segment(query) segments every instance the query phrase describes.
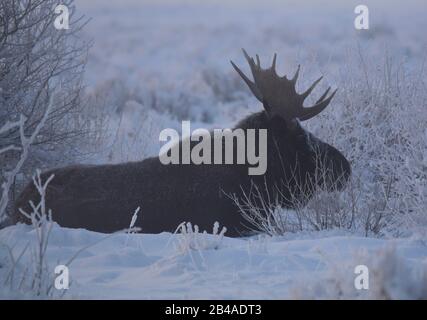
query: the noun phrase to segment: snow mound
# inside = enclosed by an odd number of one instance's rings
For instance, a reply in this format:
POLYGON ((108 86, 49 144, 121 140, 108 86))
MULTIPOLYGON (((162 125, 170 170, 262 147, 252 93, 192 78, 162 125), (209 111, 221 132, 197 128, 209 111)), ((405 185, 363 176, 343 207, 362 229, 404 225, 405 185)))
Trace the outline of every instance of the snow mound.
MULTIPOLYGON (((198 234, 199 240, 207 246, 182 248, 186 234, 122 234, 106 235, 79 229, 67 229, 54 225, 50 238, 47 253, 49 270, 55 278, 53 271, 56 265, 63 263, 81 249, 86 247, 69 266, 70 287, 63 297, 76 299, 281 299, 315 298, 368 299, 427 299, 427 241, 420 239, 373 239, 335 232, 305 234, 304 239, 256 237, 242 239, 222 238, 219 245, 211 246, 219 240, 216 235, 198 234), (357 265, 367 265, 369 272, 369 290, 357 290, 353 284, 357 275, 354 270, 357 265)), ((34 244, 36 235, 30 226, 19 225, 0 230, 0 298, 29 297, 27 292, 11 292, 4 284, 11 265, 7 247, 18 253, 27 243, 34 244)), ((30 255, 21 259, 14 277, 19 278, 19 271, 31 262, 30 255)))

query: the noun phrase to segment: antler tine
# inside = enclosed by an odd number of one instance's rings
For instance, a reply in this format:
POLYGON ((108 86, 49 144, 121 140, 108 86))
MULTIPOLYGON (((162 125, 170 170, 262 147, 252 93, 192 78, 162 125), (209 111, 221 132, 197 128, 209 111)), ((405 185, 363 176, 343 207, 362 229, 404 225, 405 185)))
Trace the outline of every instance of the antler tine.
MULTIPOLYGON (((245 49, 242 48, 242 50, 247 61, 251 69, 251 71, 255 82, 255 76, 260 67, 258 66, 258 70, 257 71, 257 67, 253 58, 249 56, 245 49)), ((259 65, 259 57, 257 57, 258 61, 258 63, 259 65)))
POLYGON ((274 53, 273 60, 271 68, 274 72, 276 69, 276 65, 277 53, 274 53))
POLYGON ((242 48, 242 50, 247 61, 250 66, 252 71, 254 70, 253 68, 255 67, 255 63, 253 58, 249 56, 245 50, 245 49, 242 48))
POLYGON ((301 95, 303 99, 307 98, 307 97, 312 91, 318 83, 322 80, 323 76, 322 76, 314 82, 305 92, 301 94, 301 95))
POLYGON ((256 98, 261 102, 263 102, 263 98, 261 93, 255 84, 255 83, 250 80, 232 61, 230 61, 232 65, 234 68, 245 82, 248 86, 256 98))
POLYGON ((298 78, 300 70, 300 63, 297 68, 297 70, 294 75, 292 79, 291 80, 293 84, 295 84, 298 78))
POLYGON ((242 48, 243 53, 245 57, 249 64, 251 63, 251 59, 252 59, 248 54, 244 48, 242 48))
POLYGON ((332 87, 328 87, 328 88, 324 93, 316 102, 316 104, 320 103, 321 101, 325 99, 325 98, 329 92, 331 88, 332 87))
MULTIPOLYGON (((329 104, 336 93, 338 89, 336 89, 329 97, 322 101, 309 108, 303 108, 301 113, 298 118, 300 119, 298 120, 304 121, 309 119, 315 116, 324 110, 329 104)), ((329 91, 329 90, 330 89, 326 90, 329 91)))
POLYGON ((256 55, 257 64, 258 68, 262 68, 261 67, 260 59, 258 54, 256 54, 256 55))

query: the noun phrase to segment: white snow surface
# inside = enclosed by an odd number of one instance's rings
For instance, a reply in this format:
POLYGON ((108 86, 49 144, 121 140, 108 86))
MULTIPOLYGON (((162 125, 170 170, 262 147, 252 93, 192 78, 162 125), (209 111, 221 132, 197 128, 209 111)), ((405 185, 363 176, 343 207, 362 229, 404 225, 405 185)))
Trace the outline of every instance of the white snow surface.
MULTIPOLYGON (((224 238, 221 242, 213 235, 199 235, 199 241, 204 244, 197 249, 179 247, 183 235, 166 233, 156 234, 115 234, 110 236, 81 229, 66 229, 55 225, 50 238, 47 254, 51 273, 57 264, 64 263, 83 247, 94 244, 80 253, 69 267, 71 286, 64 297, 70 299, 295 299, 306 298, 381 299, 385 298, 402 299, 427 298, 427 241, 419 238, 387 240, 361 237, 356 235, 351 236, 341 231, 296 234, 280 238, 257 237, 242 239, 224 238), (366 265, 369 269, 369 290, 356 290, 354 286, 354 268, 358 265, 366 265)), ((0 231, 0 243, 14 245, 14 251, 19 252, 26 243, 35 243, 36 235, 30 226, 16 225, 0 231)), ((0 298, 16 298, 5 286, 0 292, 0 298)), ((4 281, 8 268, 6 263, 0 270, 0 281, 4 281)), ((0 248, 0 255, 7 257, 4 247, 0 248)), ((26 265, 28 261, 23 260, 21 264, 26 265)))

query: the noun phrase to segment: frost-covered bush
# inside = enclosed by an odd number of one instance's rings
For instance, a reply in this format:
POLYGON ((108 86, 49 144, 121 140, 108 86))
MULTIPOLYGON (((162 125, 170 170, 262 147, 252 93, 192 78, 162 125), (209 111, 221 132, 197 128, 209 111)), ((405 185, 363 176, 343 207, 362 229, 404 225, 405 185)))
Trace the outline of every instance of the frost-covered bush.
POLYGON ((10 203, 10 194, 14 186, 16 177, 21 171, 29 155, 30 148, 42 129, 45 125, 52 110, 53 103, 53 99, 51 99, 42 117, 37 124, 33 132, 28 136, 26 136, 25 129, 26 120, 25 116, 21 115, 18 121, 14 122, 7 121, 0 129, 0 135, 6 135, 13 130, 17 130, 19 133, 19 145, 10 144, 0 148, 0 156, 6 156, 11 151, 18 151, 19 155, 17 157, 16 162, 8 171, 6 166, 2 168, 3 179, 1 186, 0 211, 0 225, 8 219, 7 210, 10 203))
POLYGON ((365 56, 348 56, 349 62, 342 67, 342 75, 339 85, 340 89, 335 108, 320 116, 317 122, 308 124, 309 129, 344 152, 352 165, 354 181, 358 190, 357 213, 356 218, 360 220, 361 226, 367 232, 386 232, 403 233, 408 227, 427 226, 427 113, 425 107, 427 101, 426 74, 423 64, 412 66, 408 63, 397 61, 387 53, 382 61, 371 61, 365 56))
MULTIPOLYGON (((44 126, 38 133, 33 142, 34 147, 22 170, 30 176, 36 167, 44 167, 62 162, 73 153, 75 146, 69 142, 77 140, 86 130, 85 122, 80 115, 81 105, 82 78, 88 46, 87 42, 81 39, 80 32, 85 23, 84 19, 77 16, 72 0, 60 2, 69 8, 69 30, 57 30, 53 24, 58 15, 54 12, 58 2, 54 0, 5 0, 0 2, 0 128, 9 122, 17 122, 21 117, 25 119, 23 129, 25 136, 31 136, 44 116, 49 102, 53 97, 53 92, 56 92, 53 107, 44 126)), ((13 169, 20 158, 21 132, 16 126, 0 132, 0 150, 12 145, 8 152, 0 155, 0 183, 7 180, 6 173, 13 169)), ((28 179, 20 178, 20 183, 28 179)))

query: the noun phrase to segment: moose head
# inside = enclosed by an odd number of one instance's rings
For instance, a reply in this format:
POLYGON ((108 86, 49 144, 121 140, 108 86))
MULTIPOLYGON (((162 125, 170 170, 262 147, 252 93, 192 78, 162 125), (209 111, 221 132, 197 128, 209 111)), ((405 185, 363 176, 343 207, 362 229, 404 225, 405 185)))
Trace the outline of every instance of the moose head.
MULTIPOLYGON (((253 82, 231 61, 234 68, 247 85, 253 94, 263 105, 264 111, 256 115, 257 119, 262 119, 263 125, 269 129, 269 159, 268 164, 270 174, 266 173, 271 183, 267 183, 267 189, 273 186, 278 189, 283 199, 282 203, 291 208, 295 206, 294 201, 299 202, 303 200, 304 204, 308 201, 315 188, 320 187, 328 191, 339 190, 344 188, 351 173, 351 167, 346 158, 335 148, 317 138, 302 128, 299 121, 306 121, 321 113, 330 103, 336 93, 337 89, 330 94, 331 86, 325 91, 312 107, 303 107, 304 102, 324 76, 316 80, 303 94, 296 91, 296 85, 300 71, 300 64, 293 77, 288 79, 286 75, 280 78, 276 71, 276 64, 277 54, 274 55, 271 67, 263 69, 258 55, 256 55, 256 61, 242 49, 251 71, 253 78, 253 82)), ((246 122, 253 122, 248 120, 250 117, 239 124, 244 127, 246 122)))

